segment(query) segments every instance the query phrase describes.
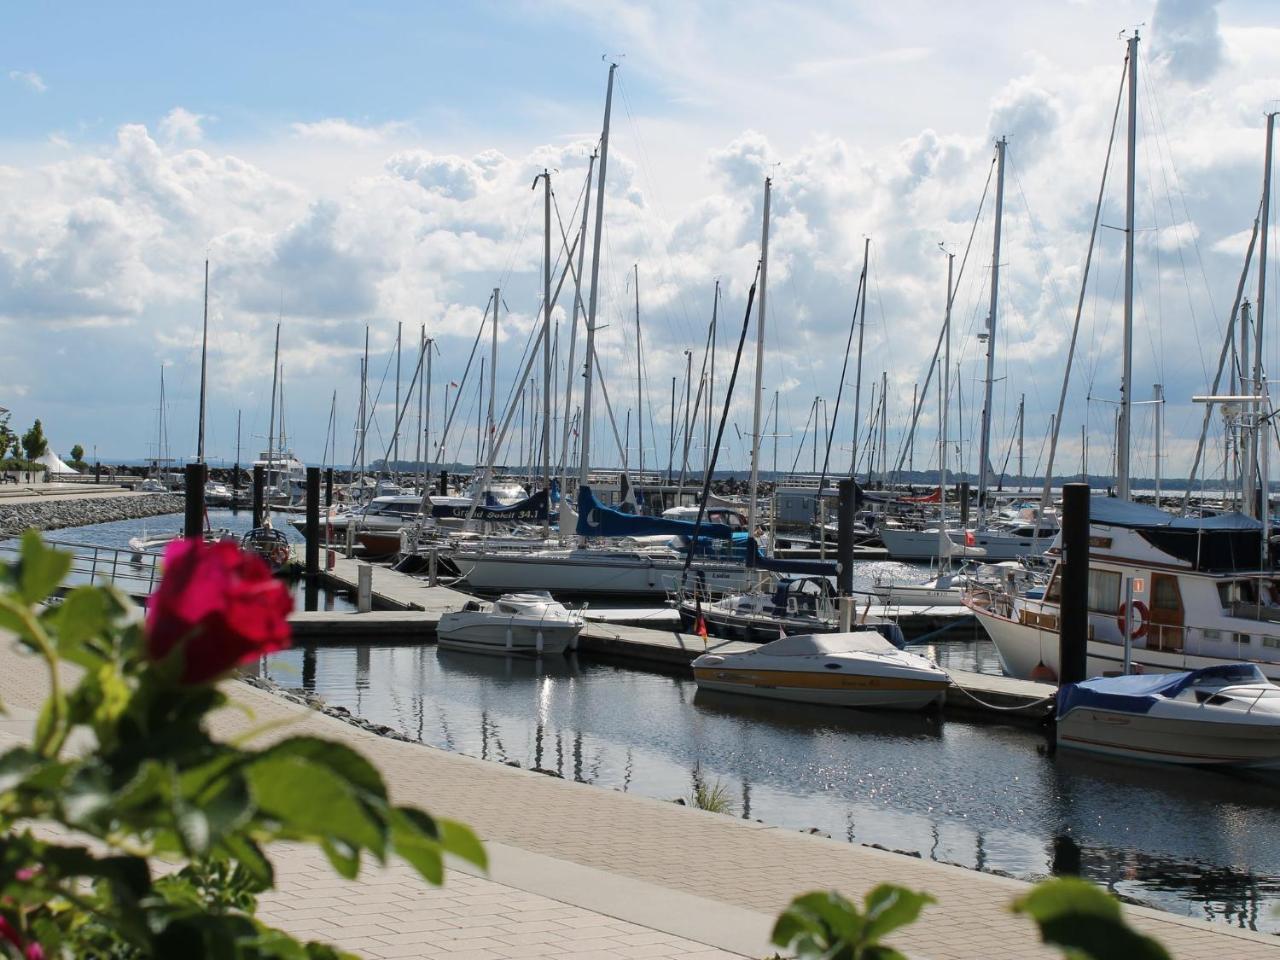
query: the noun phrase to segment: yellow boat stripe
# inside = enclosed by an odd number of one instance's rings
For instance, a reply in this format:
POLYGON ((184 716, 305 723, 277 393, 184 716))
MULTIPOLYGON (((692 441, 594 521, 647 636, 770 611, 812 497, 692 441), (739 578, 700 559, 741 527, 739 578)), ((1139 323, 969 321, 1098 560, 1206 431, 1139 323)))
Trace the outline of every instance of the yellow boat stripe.
POLYGON ((754 687, 826 690, 872 690, 876 691, 943 690, 947 685, 946 681, 908 678, 880 677, 833 672, 821 673, 802 671, 770 671, 731 669, 716 667, 694 668, 695 679, 699 681, 737 684, 754 687))

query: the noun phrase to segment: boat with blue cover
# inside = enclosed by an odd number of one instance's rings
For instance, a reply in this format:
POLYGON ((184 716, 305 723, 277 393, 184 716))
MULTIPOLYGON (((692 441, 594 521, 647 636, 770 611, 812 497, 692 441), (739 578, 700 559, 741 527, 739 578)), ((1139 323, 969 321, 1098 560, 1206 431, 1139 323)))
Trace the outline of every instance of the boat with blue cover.
POLYGON ((1056 735, 1058 746, 1127 758, 1191 765, 1280 768, 1280 690, 1254 664, 1225 664, 1202 669, 1162 674, 1103 677, 1063 686, 1058 695, 1056 735))

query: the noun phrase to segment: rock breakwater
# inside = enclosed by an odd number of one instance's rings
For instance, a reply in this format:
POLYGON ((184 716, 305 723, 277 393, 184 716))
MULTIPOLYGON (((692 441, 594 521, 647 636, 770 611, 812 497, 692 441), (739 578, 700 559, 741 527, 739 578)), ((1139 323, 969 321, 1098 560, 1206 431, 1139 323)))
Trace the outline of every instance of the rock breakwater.
POLYGON ((183 512, 184 502, 182 495, 155 494, 144 496, 94 497, 58 497, 43 501, 8 504, 0 503, 0 538, 15 537, 28 529, 49 530, 183 512))

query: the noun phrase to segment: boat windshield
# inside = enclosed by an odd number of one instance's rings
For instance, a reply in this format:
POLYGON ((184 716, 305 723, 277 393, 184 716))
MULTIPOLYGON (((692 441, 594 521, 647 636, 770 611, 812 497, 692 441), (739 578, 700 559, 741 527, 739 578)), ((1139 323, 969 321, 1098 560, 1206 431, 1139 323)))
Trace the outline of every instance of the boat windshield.
POLYGON ((1220 686, 1224 684, 1239 684, 1268 683, 1267 678, 1256 664, 1239 663, 1218 665, 1196 671, 1191 686, 1220 686))

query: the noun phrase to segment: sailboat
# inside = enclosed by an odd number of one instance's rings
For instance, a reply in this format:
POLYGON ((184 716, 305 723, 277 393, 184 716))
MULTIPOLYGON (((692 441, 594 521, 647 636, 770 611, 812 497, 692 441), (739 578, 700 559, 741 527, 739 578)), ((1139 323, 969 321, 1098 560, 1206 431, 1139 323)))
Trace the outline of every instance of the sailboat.
MULTIPOLYGON (((1188 671, 1228 664, 1254 664, 1270 680, 1280 679, 1280 586, 1270 554, 1268 520, 1236 513, 1179 517, 1158 508, 1131 502, 1129 469, 1132 390, 1137 51, 1137 34, 1128 39, 1127 59, 1128 117, 1123 364, 1117 447, 1117 498, 1091 497, 1090 505, 1088 674, 1188 671)), ((1049 551, 1056 563, 1045 590, 973 590, 964 601, 991 638, 1006 672, 1017 677, 1051 678, 1057 675, 1062 562, 1059 548, 1049 551)), ((1255 220, 1255 237, 1267 232, 1273 114, 1268 120, 1261 234, 1255 220)), ((1240 292, 1225 334, 1228 345, 1232 340, 1240 292)), ((1260 258, 1259 301, 1265 289, 1266 257, 1260 258)), ((1266 488, 1266 446, 1262 447, 1262 487, 1266 488)), ((1243 289, 1253 248, 1251 243, 1240 282, 1243 289)), ((1257 387, 1242 377, 1246 400, 1257 387)), ((1081 291, 1088 278, 1088 259, 1081 291)))
MULTIPOLYGON (((583 541, 574 546, 527 550, 493 549, 483 544, 461 547, 453 551, 452 560, 472 589, 493 593, 540 591, 579 596, 663 597, 678 589, 688 569, 680 542, 676 538, 692 532, 696 524, 619 513, 597 502, 590 489, 590 473, 593 378, 596 366, 595 341, 611 108, 616 64, 610 64, 597 176, 594 243, 587 310, 584 389, 581 414, 580 461, 575 532, 583 541), (642 546, 624 538, 666 534, 673 537, 673 546, 642 546), (605 536, 620 546, 587 545, 587 540, 605 536)), ((740 561, 697 560, 692 570, 716 591, 740 589, 747 583, 747 571, 740 561)), ((545 358, 549 335, 550 275, 545 278, 543 345, 545 358)), ((549 416, 544 412, 543 471, 549 473, 549 416)), ((495 445, 491 445, 484 481, 491 480, 495 445)), ((544 260, 550 262, 550 222, 548 214, 544 260)), ((549 370, 543 396, 549 402, 549 370)), ((696 550, 700 544, 690 539, 685 546, 696 550)))
MULTIPOLYGON (((996 186, 990 298, 986 329, 978 336, 986 345, 985 396, 981 424, 978 500, 978 521, 975 530, 947 528, 943 510, 937 528, 923 528, 887 523, 880 527, 881 539, 891 558, 897 560, 936 560, 954 557, 981 557, 991 561, 1013 560, 1042 553, 1050 546, 1058 529, 1056 516, 1030 507, 1007 512, 992 519, 987 517, 992 402, 992 389, 995 378, 996 338, 999 298, 999 275, 1004 198, 1006 139, 1002 137, 996 144, 996 186)), ((950 315, 954 292, 951 287, 951 271, 949 266, 946 327, 948 347, 950 342, 950 315)), ((944 391, 942 405, 945 412, 949 400, 944 391)), ((949 379, 949 364, 945 375, 949 379)))

